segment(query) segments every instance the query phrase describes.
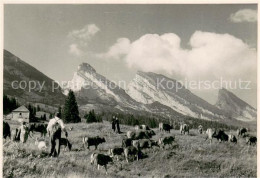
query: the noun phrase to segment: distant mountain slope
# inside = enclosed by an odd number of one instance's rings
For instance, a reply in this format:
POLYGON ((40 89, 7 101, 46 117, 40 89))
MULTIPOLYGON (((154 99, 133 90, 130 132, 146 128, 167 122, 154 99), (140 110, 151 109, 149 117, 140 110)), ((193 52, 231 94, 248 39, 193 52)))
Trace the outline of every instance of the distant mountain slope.
POLYGON ((173 118, 179 117, 183 116, 183 115, 168 107, 158 102, 144 104, 137 101, 127 94, 124 89, 121 88, 103 76, 96 72, 96 71, 89 63, 83 63, 79 65, 77 70, 74 74, 72 80, 67 83, 67 86, 64 87, 64 94, 66 94, 70 89, 73 90, 77 98, 77 100, 81 110, 86 111, 91 109, 95 109, 97 111, 110 111, 116 112, 121 111, 131 113, 137 113, 145 115, 150 114, 155 114, 162 117, 173 118))
POLYGON ((73 77, 63 89, 59 88, 52 92, 52 86, 54 81, 33 67, 6 50, 4 50, 4 94, 18 98, 23 103, 27 102, 38 103, 42 103, 51 106, 58 106, 64 103, 65 95, 70 88, 75 92, 81 113, 93 108, 98 111, 112 111, 117 112, 119 111, 131 113, 150 114, 155 114, 162 117, 173 118, 185 118, 185 116, 210 120, 220 120, 227 121, 228 118, 234 118, 241 121, 256 121, 256 109, 240 99, 232 93, 224 89, 220 90, 216 105, 212 105, 194 94, 175 80, 156 73, 148 72, 137 72, 136 76, 130 83, 126 91, 98 73, 93 67, 86 63, 82 63, 78 68, 73 77), (35 81, 44 84, 41 93, 39 85, 30 92, 28 88, 22 89, 21 88, 15 89, 12 85, 12 81, 23 81, 28 85, 28 81, 35 81))
POLYGON ((197 118, 208 119, 225 119, 225 113, 221 111, 221 110, 195 95, 175 80, 162 75, 149 72, 139 72, 135 75, 137 76, 132 80, 128 86, 127 92, 130 96, 136 100, 145 104, 156 102, 156 101, 171 108, 176 111, 182 114, 197 118))
POLYGON ((103 76, 97 73, 95 69, 87 63, 83 63, 78 66, 78 70, 74 74, 72 80, 68 82, 67 86, 64 89, 64 93, 66 94, 70 88, 72 90, 75 92, 79 105, 96 104, 102 104, 108 106, 115 107, 119 109, 124 109, 128 108, 136 110, 141 110, 146 108, 142 104, 137 102, 128 95, 125 90, 121 88, 114 83, 110 81, 103 76))
POLYGON ((219 90, 218 97, 216 104, 217 107, 229 113, 230 115, 236 119, 243 121, 255 121, 257 117, 257 113, 256 109, 251 106, 231 92, 224 88, 219 90))
POLYGON ((50 105, 59 105, 64 103, 64 99, 65 97, 62 92, 61 88, 57 89, 52 92, 52 85, 54 81, 42 73, 13 54, 6 50, 4 50, 4 86, 3 84, 4 90, 4 94, 18 98, 21 102, 33 102, 44 103, 50 105), (42 91, 40 93, 40 85, 37 85, 34 90, 29 91, 28 84, 29 81, 33 81, 38 82, 42 85, 44 83, 42 91), (24 81, 23 85, 24 87, 26 82, 28 88, 22 89, 17 85, 17 82, 12 86, 13 81, 18 81, 19 82, 24 81), (18 87, 18 89, 14 88, 18 87))

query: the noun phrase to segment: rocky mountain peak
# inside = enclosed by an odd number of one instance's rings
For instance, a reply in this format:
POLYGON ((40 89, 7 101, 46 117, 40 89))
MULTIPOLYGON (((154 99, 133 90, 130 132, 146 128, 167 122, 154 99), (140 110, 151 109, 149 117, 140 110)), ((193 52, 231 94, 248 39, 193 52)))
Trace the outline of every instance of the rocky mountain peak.
POLYGON ((219 90, 218 97, 216 104, 215 104, 218 108, 223 110, 229 113, 231 117, 233 117, 239 120, 247 121, 251 121, 256 119, 257 113, 256 114, 256 109, 251 106, 247 103, 238 97, 233 93, 224 88, 223 88, 219 90))
POLYGON ((254 108, 248 104, 244 101, 242 100, 233 93, 224 88, 223 88, 219 90, 218 95, 218 99, 216 105, 219 107, 221 107, 221 105, 228 104, 232 105, 233 104, 234 104, 242 108, 247 107, 247 106, 251 108, 254 108))
POLYGON ((92 73, 96 73, 96 71, 90 64, 86 63, 83 63, 78 66, 78 71, 92 73))

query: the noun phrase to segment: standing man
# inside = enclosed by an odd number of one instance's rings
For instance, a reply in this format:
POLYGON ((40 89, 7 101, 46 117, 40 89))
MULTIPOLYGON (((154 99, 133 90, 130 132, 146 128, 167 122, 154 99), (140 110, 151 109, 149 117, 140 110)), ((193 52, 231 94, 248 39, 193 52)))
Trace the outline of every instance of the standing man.
POLYGON ((25 143, 27 141, 29 133, 29 129, 26 122, 21 122, 21 126, 20 126, 17 128, 16 128, 14 136, 14 141, 20 141, 21 143, 25 143))
POLYGON ((65 132, 66 139, 68 136, 68 134, 66 130, 63 122, 60 118, 60 114, 58 111, 55 115, 55 117, 49 121, 47 128, 47 132, 49 133, 50 137, 50 142, 51 148, 49 156, 51 156, 58 157, 60 152, 60 148, 61 134, 62 131, 65 132))
POLYGON ((115 125, 116 125, 115 122, 115 116, 113 116, 112 121, 112 128, 115 133, 115 128, 116 130, 115 125))
POLYGON ((29 133, 29 129, 26 122, 22 122, 22 125, 20 127, 20 142, 25 143, 27 141, 29 133))
POLYGON ((117 117, 116 116, 116 121, 115 121, 117 133, 121 134, 119 133, 121 133, 120 130, 119 121, 117 117))

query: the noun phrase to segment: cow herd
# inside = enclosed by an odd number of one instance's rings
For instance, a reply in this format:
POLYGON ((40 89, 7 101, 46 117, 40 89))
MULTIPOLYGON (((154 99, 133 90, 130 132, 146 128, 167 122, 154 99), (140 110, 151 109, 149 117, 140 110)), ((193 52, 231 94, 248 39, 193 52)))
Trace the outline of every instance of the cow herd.
POLYGON ((224 131, 225 130, 219 129, 215 129, 213 132, 213 129, 209 128, 208 130, 207 128, 206 135, 207 135, 206 140, 209 139, 210 141, 210 143, 212 143, 212 139, 215 138, 219 141, 221 142, 225 142, 229 141, 230 142, 237 143, 239 137, 244 138, 246 139, 246 143, 250 145, 255 144, 256 144, 257 140, 258 139, 254 136, 252 136, 248 134, 247 135, 248 129, 244 128, 238 129, 237 132, 237 138, 235 135, 231 134, 227 135, 224 131))
MULTIPOLYGON (((172 145, 176 139, 174 135, 160 137, 158 140, 153 140, 152 138, 155 134, 154 130, 150 129, 148 126, 145 125, 135 126, 135 131, 126 131, 126 137, 122 139, 122 146, 120 147, 111 148, 108 150, 108 154, 96 153, 91 154, 91 164, 95 163, 98 167, 104 166, 107 173, 107 164, 113 160, 110 158, 116 157, 116 159, 123 154, 125 158, 126 162, 129 162, 130 158, 138 160, 144 155, 142 151, 144 149, 150 149, 154 147, 158 147, 164 149, 166 145, 172 145)), ((206 134, 206 140, 209 140, 211 145, 213 137, 215 138, 220 142, 228 141, 230 142, 237 143, 237 139, 235 135, 228 135, 221 129, 212 129, 210 128, 203 132, 203 127, 200 125, 198 128, 198 134, 206 134)), ((256 137, 252 136, 246 135, 247 129, 243 128, 239 129, 237 137, 247 137, 248 139, 247 143, 252 144, 256 144, 256 137)), ((159 132, 166 132, 170 133, 170 130, 174 128, 171 125, 163 123, 159 123, 159 132)), ((189 124, 180 124, 180 134, 189 134, 189 124)), ((106 139, 101 139, 95 138, 97 144, 101 143, 106 139)), ((94 145, 96 144, 91 143, 94 145)))
MULTIPOLYGON (((113 148, 109 148, 106 154, 100 152, 98 153, 96 152, 91 155, 90 160, 91 164, 97 165, 98 170, 102 166, 104 166, 107 174, 107 164, 113 161, 114 156, 119 161, 119 156, 124 155, 126 162, 128 162, 136 159, 137 161, 144 156, 143 149, 151 149, 154 147, 164 149, 166 145, 172 145, 176 141, 174 135, 166 135, 162 136, 155 140, 152 137, 156 135, 153 129, 151 129, 146 125, 139 125, 135 126, 135 130, 131 131, 127 131, 125 135, 122 139, 121 145, 113 148)), ((227 135, 222 129, 216 129, 208 128, 205 132, 200 124, 198 128, 198 134, 206 134, 206 140, 210 140, 209 141, 211 145, 213 138, 215 138, 221 142, 229 141, 230 142, 237 143, 239 137, 246 138, 246 143, 250 144, 256 144, 257 138, 248 134, 248 129, 244 128, 238 129, 237 133, 237 137, 231 134, 227 135)), ((82 138, 83 148, 91 150, 89 149, 92 145, 96 150, 100 144, 106 142, 106 138, 98 136, 92 137, 87 137, 85 136, 82 138)), ((47 132, 45 124, 31 124, 29 127, 30 132, 40 132, 44 138, 47 132)), ((11 130, 9 125, 6 121, 3 124, 3 138, 11 137, 11 130)), ((170 133, 171 129, 173 129, 172 125, 163 123, 159 123, 159 132, 166 132, 170 133)), ((47 150, 46 142, 41 140, 36 139, 35 143, 40 150, 47 150)), ((185 134, 189 135, 189 124, 180 124, 180 134, 185 134)), ((72 150, 72 144, 65 138, 61 138, 60 144, 65 146, 65 150, 66 149, 72 150)), ((69 129, 70 130, 74 129, 71 126, 69 129)))
MULTIPOLYGON (((126 162, 129 162, 130 158, 132 160, 137 160, 137 161, 144 156, 143 149, 150 149, 154 147, 159 147, 163 149, 165 148, 165 145, 172 145, 172 144, 175 140, 175 136, 170 136, 160 137, 157 141, 152 139, 153 136, 156 135, 155 132, 146 125, 135 126, 135 131, 127 131, 126 133, 126 137, 122 139, 122 143, 121 147, 117 147, 111 148, 109 149, 107 154, 97 153, 93 153, 91 156, 91 163, 97 165, 99 170, 99 166, 104 166, 107 173, 107 164, 113 160, 110 158, 116 157, 117 161, 119 156, 124 155, 126 162)), ((85 145, 87 140, 92 140, 87 143, 87 145, 93 145, 97 148, 96 144, 97 145, 104 142, 105 140, 104 138, 96 137, 89 137, 87 138, 83 138, 83 144, 85 145)), ((160 131, 163 131, 170 132, 171 127, 167 124, 160 123, 159 128, 160 126, 160 131)))

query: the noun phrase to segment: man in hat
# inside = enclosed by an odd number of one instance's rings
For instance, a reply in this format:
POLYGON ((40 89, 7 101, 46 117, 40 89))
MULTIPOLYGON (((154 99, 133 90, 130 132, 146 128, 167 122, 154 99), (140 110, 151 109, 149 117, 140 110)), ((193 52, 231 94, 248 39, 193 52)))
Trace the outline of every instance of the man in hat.
POLYGON ((60 118, 60 114, 58 111, 55 115, 55 117, 49 121, 47 128, 47 132, 49 133, 50 138, 50 142, 51 148, 49 156, 53 156, 52 155, 55 157, 59 156, 60 150, 61 132, 63 131, 65 133, 66 139, 68 136, 68 134, 65 128, 65 126, 63 122, 60 118))

